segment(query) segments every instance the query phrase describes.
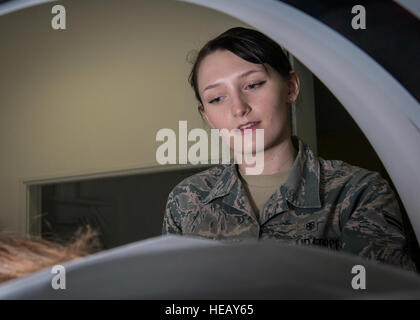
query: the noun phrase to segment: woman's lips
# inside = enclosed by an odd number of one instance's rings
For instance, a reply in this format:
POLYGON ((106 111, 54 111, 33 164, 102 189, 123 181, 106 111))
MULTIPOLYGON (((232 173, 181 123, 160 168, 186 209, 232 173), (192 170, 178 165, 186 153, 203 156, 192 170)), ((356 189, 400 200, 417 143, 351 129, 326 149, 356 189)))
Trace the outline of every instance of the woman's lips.
MULTIPOLYGON (((239 129, 242 135, 246 133, 245 130, 256 130, 258 127, 260 123, 260 121, 254 121, 252 125, 247 127, 243 129, 239 129)), ((246 131, 249 132, 251 131, 246 131)))

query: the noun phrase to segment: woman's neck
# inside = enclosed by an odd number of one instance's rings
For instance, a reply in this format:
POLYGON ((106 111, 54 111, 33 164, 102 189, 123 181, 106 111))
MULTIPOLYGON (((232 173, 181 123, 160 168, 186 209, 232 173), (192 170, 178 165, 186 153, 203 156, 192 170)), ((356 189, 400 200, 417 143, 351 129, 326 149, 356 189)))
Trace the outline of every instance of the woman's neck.
MULTIPOLYGON (((297 155, 297 152, 293 145, 291 138, 289 138, 284 140, 280 143, 268 149, 264 150, 264 166, 261 175, 268 175, 277 173, 282 172, 288 170, 292 168, 297 155)), ((251 168, 255 165, 248 165, 244 160, 242 164, 238 164, 239 170, 244 173, 245 173, 246 168, 251 168)))

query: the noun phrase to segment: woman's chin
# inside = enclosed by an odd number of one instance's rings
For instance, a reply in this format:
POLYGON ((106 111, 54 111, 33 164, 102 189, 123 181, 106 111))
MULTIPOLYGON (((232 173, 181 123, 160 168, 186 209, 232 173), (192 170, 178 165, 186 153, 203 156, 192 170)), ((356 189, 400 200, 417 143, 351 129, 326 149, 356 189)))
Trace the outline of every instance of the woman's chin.
POLYGON ((249 146, 244 146, 243 150, 240 151, 242 152, 233 152, 236 154, 244 156, 256 156, 256 154, 264 153, 265 148, 262 146, 251 145, 249 146))

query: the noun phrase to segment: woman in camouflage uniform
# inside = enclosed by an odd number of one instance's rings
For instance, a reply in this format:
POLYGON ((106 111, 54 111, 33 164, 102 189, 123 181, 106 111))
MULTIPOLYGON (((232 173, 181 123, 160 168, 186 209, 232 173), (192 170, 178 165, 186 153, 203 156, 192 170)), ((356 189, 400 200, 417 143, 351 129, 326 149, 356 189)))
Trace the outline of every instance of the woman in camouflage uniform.
POLYGON ((176 186, 169 195, 163 224, 163 234, 180 234, 220 240, 271 239, 302 244, 321 246, 354 254, 370 259, 395 265, 414 271, 415 266, 406 251, 406 242, 399 205, 390 186, 379 174, 336 160, 326 160, 316 156, 302 140, 292 135, 289 106, 298 98, 300 85, 298 76, 292 68, 286 56, 278 44, 258 31, 239 27, 230 29, 207 43, 199 52, 191 72, 189 80, 198 101, 198 109, 211 128, 232 130, 259 129, 264 129, 264 150, 256 150, 255 138, 250 147, 253 152, 264 152, 264 165, 262 173, 254 176, 245 174, 247 163, 221 164, 187 178, 176 186))

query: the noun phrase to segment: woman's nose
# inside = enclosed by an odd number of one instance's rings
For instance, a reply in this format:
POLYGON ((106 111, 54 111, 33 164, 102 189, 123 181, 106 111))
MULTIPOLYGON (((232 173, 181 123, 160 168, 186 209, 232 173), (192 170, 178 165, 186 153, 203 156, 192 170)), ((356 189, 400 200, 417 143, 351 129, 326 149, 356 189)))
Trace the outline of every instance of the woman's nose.
POLYGON ((251 110, 251 108, 245 99, 239 95, 235 97, 235 98, 232 102, 232 114, 236 117, 241 117, 246 114, 251 110))

